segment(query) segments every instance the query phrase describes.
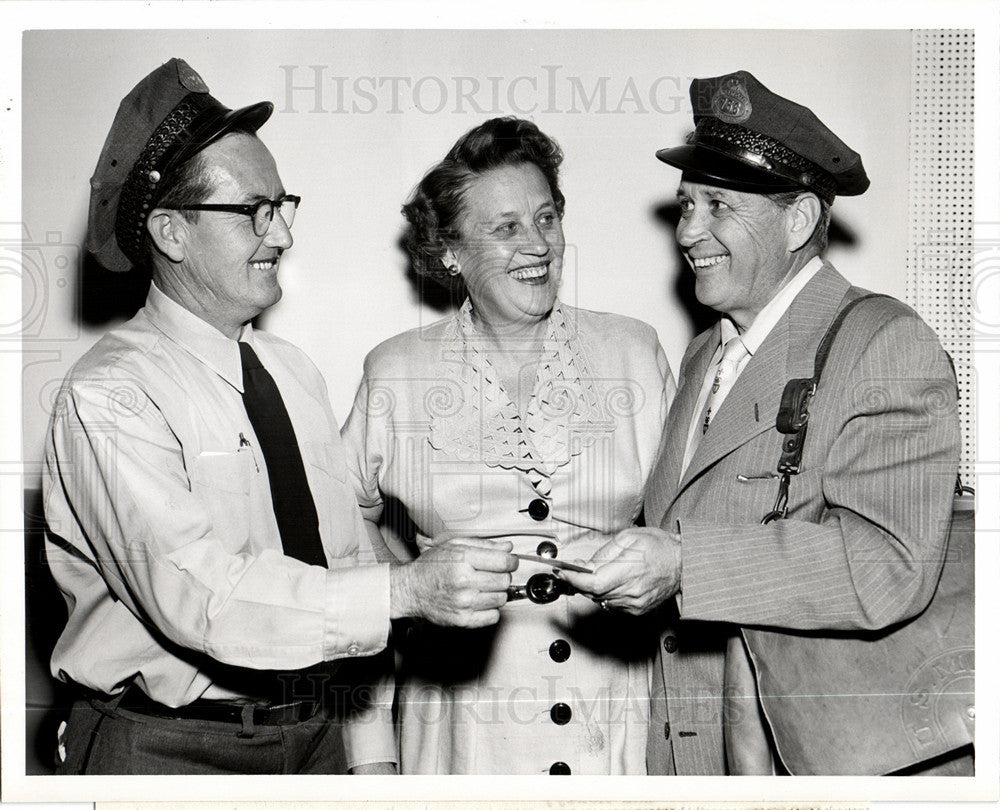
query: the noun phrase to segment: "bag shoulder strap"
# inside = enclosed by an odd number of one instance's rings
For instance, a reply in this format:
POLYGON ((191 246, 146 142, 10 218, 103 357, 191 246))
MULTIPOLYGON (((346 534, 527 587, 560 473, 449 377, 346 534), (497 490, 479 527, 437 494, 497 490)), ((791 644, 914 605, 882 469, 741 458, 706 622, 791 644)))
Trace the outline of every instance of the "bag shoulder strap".
POLYGON ((879 293, 868 293, 850 301, 840 310, 821 340, 816 353, 812 380, 818 385, 823 370, 833 342, 843 323, 852 310, 862 302, 875 298, 891 298, 891 296, 879 293))
POLYGON ((808 406, 817 388, 834 340, 845 319, 857 305, 872 298, 891 298, 885 294, 869 293, 851 300, 839 311, 818 345, 811 378, 795 378, 788 381, 783 392, 776 420, 776 429, 785 436, 782 442, 782 453, 777 466, 779 477, 779 490, 773 509, 762 520, 762 525, 786 517, 790 476, 797 474, 800 467, 809 415, 808 406))

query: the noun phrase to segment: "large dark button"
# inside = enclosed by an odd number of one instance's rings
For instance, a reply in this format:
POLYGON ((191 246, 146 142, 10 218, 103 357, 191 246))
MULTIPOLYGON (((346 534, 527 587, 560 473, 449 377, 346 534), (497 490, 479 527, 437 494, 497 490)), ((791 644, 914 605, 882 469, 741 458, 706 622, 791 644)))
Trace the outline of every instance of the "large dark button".
POLYGON ((530 517, 537 521, 541 521, 547 518, 549 514, 549 505, 545 500, 538 498, 531 500, 528 506, 528 512, 530 517))
POLYGON ((572 709, 566 703, 555 703, 550 710, 550 716, 553 723, 560 726, 569 723, 572 717, 572 709))
POLYGON ((678 647, 678 641, 676 635, 669 634, 664 637, 663 644, 664 650, 668 653, 673 653, 677 651, 678 647))
POLYGON ((542 542, 537 546, 536 553, 539 556, 554 559, 557 557, 558 551, 556 544, 547 540, 542 542))
POLYGON ((550 775, 570 775, 571 773, 570 767, 565 763, 560 761, 552 764, 549 770, 550 775))
POLYGON ((564 662, 571 656, 571 647, 569 643, 562 639, 557 639, 549 646, 549 654, 551 659, 558 663, 564 662))

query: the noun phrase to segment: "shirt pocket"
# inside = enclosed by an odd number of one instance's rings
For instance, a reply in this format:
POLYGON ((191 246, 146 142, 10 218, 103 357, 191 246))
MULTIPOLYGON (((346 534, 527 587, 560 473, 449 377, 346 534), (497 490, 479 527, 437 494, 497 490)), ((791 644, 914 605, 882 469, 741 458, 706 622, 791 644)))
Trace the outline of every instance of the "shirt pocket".
POLYGON ((251 450, 242 450, 237 452, 203 452, 194 458, 189 472, 192 493, 198 497, 211 517, 213 532, 228 550, 235 552, 242 550, 249 540, 251 515, 250 494, 254 476, 258 473, 251 450))
POLYGON ((193 487, 202 486, 235 494, 248 495, 255 470, 255 464, 251 449, 234 452, 212 451, 203 452, 194 458, 190 475, 193 487))

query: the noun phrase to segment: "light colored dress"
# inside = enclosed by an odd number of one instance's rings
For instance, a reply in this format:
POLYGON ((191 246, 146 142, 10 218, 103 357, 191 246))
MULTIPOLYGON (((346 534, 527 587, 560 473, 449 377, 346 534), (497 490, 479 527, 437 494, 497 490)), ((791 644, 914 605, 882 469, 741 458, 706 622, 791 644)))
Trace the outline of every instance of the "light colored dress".
MULTIPOLYGON (((558 560, 586 559, 620 529, 637 519, 674 384, 653 328, 637 320, 555 304, 526 412, 521 415, 499 380, 473 327, 469 301, 456 315, 387 340, 366 357, 364 378, 343 432, 350 470, 364 515, 375 520, 397 500, 415 525, 420 551, 454 536, 497 536, 513 540, 516 552, 536 554, 541 543, 553 543, 558 560)), ((404 661, 398 682, 401 773, 545 774, 644 774, 650 664, 656 635, 644 619, 603 611, 588 598, 573 594, 543 606, 526 600, 506 603, 497 626, 481 630, 448 629, 414 622, 396 643, 404 661)), ((522 560, 513 582, 523 584, 531 574, 552 569, 544 564, 522 560)))

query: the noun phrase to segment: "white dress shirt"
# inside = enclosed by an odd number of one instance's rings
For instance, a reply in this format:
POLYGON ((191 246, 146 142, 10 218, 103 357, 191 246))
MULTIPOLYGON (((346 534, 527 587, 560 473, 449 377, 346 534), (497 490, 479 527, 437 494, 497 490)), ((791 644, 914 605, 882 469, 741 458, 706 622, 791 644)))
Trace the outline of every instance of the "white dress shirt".
POLYGON ((68 623, 55 648, 50 666, 55 677, 104 693, 115 693, 134 680, 152 699, 173 707, 198 699, 242 695, 240 686, 254 670, 295 670, 345 656, 372 655, 386 646, 389 628, 389 566, 357 566, 373 557, 344 461, 343 448, 320 373, 298 348, 247 325, 243 333, 277 383, 297 436, 330 569, 312 566, 284 555, 273 511, 265 462, 242 402, 242 373, 238 345, 152 286, 145 307, 129 322, 105 335, 70 371, 57 397, 46 446, 43 482, 49 566, 68 604, 68 623))

